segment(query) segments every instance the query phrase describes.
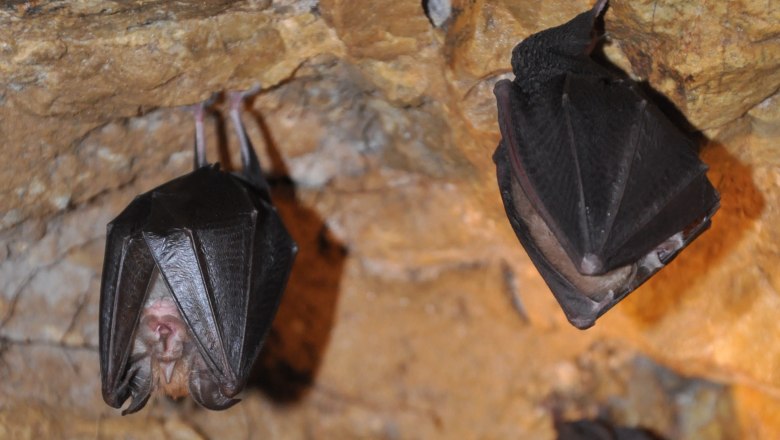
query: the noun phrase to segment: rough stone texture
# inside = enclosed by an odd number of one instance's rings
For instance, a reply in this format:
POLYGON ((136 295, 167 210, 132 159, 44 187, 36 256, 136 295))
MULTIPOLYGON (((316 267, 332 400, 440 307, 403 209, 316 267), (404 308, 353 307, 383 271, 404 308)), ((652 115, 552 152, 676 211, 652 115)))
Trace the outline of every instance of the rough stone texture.
MULTIPOLYGON (((226 0, 213 2, 182 1, 78 2, 49 1, 20 3, 4 2, 0 14, 0 72, 4 80, 0 95, 0 135, 4 140, 4 153, 19 159, 19 167, 0 170, 0 227, 8 227, 31 215, 38 216, 74 205, 93 195, 78 182, 88 182, 102 190, 113 188, 110 175, 95 183, 85 171, 77 155, 83 137, 111 120, 145 113, 154 108, 188 105, 207 98, 211 92, 231 88, 246 88, 255 83, 274 85, 289 77, 301 62, 318 53, 342 53, 343 46, 323 20, 295 3, 262 1, 240 2, 226 0)), ((109 162, 98 166, 126 166, 131 159, 97 153, 93 161, 109 162)))
MULTIPOLYGON (((696 127, 703 130, 718 128, 738 118, 780 89, 780 42, 777 25, 780 20, 780 9, 771 1, 701 2, 682 2, 674 0, 641 0, 637 1, 613 1, 606 17, 606 28, 612 42, 607 49, 615 63, 626 69, 635 77, 647 81, 676 105, 696 127)), ((462 11, 449 31, 446 44, 457 73, 479 78, 508 69, 505 56, 517 42, 517 35, 525 35, 562 23, 583 10, 582 2, 519 2, 511 0, 460 1, 462 11)))
POLYGON ((780 8, 771 1, 747 1, 700 3, 648 0, 629 2, 615 2, 613 13, 623 19, 616 19, 610 31, 630 60, 636 76, 646 79, 675 103, 697 128, 708 129, 719 127, 741 116, 761 101, 777 92, 780 81, 780 41, 777 27, 780 20, 780 8))
MULTIPOLYGON (((515 238, 503 212, 490 156, 499 138, 492 86, 509 72, 510 48, 529 33, 561 23, 590 6, 584 2, 521 2, 506 0, 452 0, 452 15, 437 29, 426 18, 420 1, 285 1, 96 1, 0 1, 0 133, 7 166, 0 170, 0 438, 225 438, 438 438, 556 438, 556 421, 601 419, 618 426, 643 427, 668 439, 780 438, 780 347, 777 342, 780 282, 780 75, 780 9, 765 1, 709 2, 698 7, 682 1, 613 1, 605 21, 613 43, 604 48, 610 60, 667 95, 692 122, 712 139, 701 152, 723 201, 712 228, 648 283, 584 333, 571 328, 515 238), (124 419, 101 401, 97 354, 97 307, 106 223, 136 195, 191 169, 192 125, 186 106, 224 89, 248 87, 259 82, 267 88, 248 104, 244 119, 271 180, 274 199, 301 249, 283 303, 242 404, 222 413, 203 411, 190 402, 155 398, 141 413, 124 419)), ((218 113, 207 119, 210 159, 237 166, 235 139, 218 113)))

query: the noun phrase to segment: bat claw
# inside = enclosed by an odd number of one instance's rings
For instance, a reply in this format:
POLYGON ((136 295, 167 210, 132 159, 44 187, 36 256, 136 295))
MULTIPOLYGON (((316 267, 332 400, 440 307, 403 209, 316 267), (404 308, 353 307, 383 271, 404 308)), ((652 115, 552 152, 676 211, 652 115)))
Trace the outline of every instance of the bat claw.
POLYGON ((144 407, 148 401, 152 393, 146 393, 145 396, 140 397, 134 394, 131 399, 131 404, 126 409, 121 412, 123 416, 134 413, 138 411, 144 407))
POLYGON ((200 103, 206 107, 211 107, 217 100, 221 94, 221 92, 213 92, 204 102, 200 103))
POLYGON ((207 108, 209 108, 214 105, 214 104, 220 96, 221 92, 214 92, 206 99, 202 101, 186 106, 187 109, 194 112, 203 112, 207 108))

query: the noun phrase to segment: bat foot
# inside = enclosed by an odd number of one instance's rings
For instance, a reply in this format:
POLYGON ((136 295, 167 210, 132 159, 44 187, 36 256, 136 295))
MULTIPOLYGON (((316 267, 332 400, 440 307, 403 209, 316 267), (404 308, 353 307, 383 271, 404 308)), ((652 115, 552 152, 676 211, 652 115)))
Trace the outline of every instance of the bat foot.
POLYGON ((194 113, 195 125, 195 147, 194 168, 197 169, 207 165, 205 149, 206 148, 205 141, 204 115, 207 107, 209 107, 213 101, 215 95, 214 95, 205 101, 190 106, 191 111, 194 113))
POLYGON ((195 113, 196 117, 202 120, 204 112, 209 108, 212 107, 219 97, 221 92, 215 92, 210 95, 206 100, 193 104, 186 106, 187 109, 195 113))
POLYGON ((239 110, 241 105, 246 98, 246 97, 254 95, 260 92, 263 88, 261 84, 257 84, 246 90, 240 91, 230 91, 226 93, 228 98, 231 111, 234 110, 239 110))

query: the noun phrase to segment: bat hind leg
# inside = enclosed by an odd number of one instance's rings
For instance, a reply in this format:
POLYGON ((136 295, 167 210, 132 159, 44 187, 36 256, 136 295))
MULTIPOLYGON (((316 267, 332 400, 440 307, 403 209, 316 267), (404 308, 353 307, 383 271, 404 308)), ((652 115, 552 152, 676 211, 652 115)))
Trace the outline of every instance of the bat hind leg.
POLYGON ((240 116, 240 110, 245 98, 255 94, 260 91, 261 87, 259 85, 244 91, 232 91, 227 93, 229 104, 229 114, 239 140, 243 172, 245 178, 254 183, 260 188, 267 189, 267 183, 263 177, 258 158, 247 134, 240 116))
POLYGON ((208 164, 206 158, 205 132, 204 125, 204 115, 207 107, 209 107, 214 102, 216 95, 212 95, 209 99, 200 103, 192 105, 191 108, 194 114, 195 124, 194 166, 194 169, 198 169, 208 164))
POLYGON ((194 168, 197 169, 206 165, 205 144, 204 116, 205 108, 205 103, 200 103, 195 105, 194 111, 195 115, 195 129, 194 168))

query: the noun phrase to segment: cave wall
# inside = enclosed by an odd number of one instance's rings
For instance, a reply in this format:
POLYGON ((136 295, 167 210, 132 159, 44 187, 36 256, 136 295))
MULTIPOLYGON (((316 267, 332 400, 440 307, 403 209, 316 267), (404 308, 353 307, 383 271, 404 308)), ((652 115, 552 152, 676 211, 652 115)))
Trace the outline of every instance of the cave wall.
MULTIPOLYGON (((708 138, 701 153, 723 201, 710 229, 666 268, 584 333, 571 327, 515 238, 501 205, 491 155, 499 139, 492 85, 508 75, 511 48, 528 34, 562 23, 591 5, 582 1, 453 0, 446 20, 429 20, 419 0, 283 0, 180 2, 175 1, 0 1, 0 138, 6 163, 0 170, 0 436, 66 438, 137 435, 147 438, 213 438, 225 432, 248 438, 555 438, 555 421, 603 417, 618 425, 646 427, 667 438, 773 438, 780 434, 780 345, 776 342, 780 319, 780 38, 780 7, 772 1, 688 2, 673 0, 612 1, 604 19, 609 40, 604 49, 609 60, 662 93, 708 138), (301 249, 282 305, 243 403, 223 413, 206 412, 189 403, 156 398, 140 414, 124 418, 101 402, 97 353, 97 313, 105 226, 133 197, 192 169, 193 121, 188 107, 218 91, 250 88, 260 83, 265 89, 249 102, 243 119, 272 183, 274 200, 301 249)), ((210 159, 237 166, 236 143, 219 104, 206 121, 210 159)))

